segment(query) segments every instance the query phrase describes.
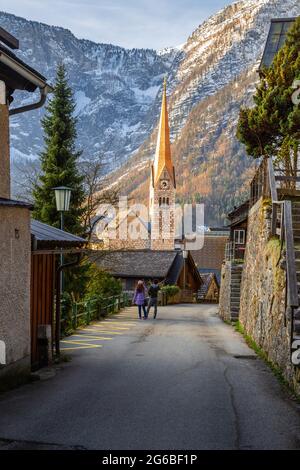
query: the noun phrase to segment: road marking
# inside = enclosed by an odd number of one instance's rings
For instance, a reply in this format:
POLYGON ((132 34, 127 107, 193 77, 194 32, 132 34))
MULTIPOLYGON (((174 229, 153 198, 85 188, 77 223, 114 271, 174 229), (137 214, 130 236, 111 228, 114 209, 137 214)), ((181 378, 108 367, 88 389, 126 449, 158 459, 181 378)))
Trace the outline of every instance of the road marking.
MULTIPOLYGON (((99 327, 99 328, 107 330, 105 329, 112 329, 113 331, 117 330, 116 331, 120 330, 121 331, 125 331, 131 329, 128 327, 121 327, 113 325, 106 325, 99 327)), ((98 328, 97 326, 96 328, 98 328)))
POLYGON ((111 340, 114 338, 110 338, 101 336, 88 335, 80 334, 75 334, 70 337, 74 338, 72 337, 77 337, 89 339, 89 338, 93 339, 106 340, 111 340))
POLYGON ((104 346, 101 345, 96 345, 89 343, 84 343, 80 341, 76 340, 72 341, 68 341, 62 340, 61 343, 72 344, 76 344, 84 346, 89 346, 95 348, 100 348, 104 346))
POLYGON ((61 351, 72 351, 82 349, 92 349, 93 347, 93 345, 89 345, 91 346, 81 346, 66 348, 60 348, 61 351))
POLYGON ((82 331, 99 332, 99 333, 111 335, 122 335, 123 333, 121 332, 105 330, 104 329, 92 328, 94 329, 89 329, 79 330, 82 331))

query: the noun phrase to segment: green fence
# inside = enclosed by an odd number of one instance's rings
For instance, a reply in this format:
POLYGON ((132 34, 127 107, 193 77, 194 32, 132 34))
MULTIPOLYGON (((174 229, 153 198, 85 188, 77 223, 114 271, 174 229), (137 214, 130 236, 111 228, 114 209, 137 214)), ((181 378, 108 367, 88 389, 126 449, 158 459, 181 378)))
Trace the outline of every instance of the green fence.
POLYGON ((127 293, 123 293, 115 296, 92 298, 82 302, 74 302, 67 308, 62 301, 62 326, 63 330, 74 329, 81 325, 87 325, 92 321, 98 320, 112 313, 117 313, 120 309, 130 305, 129 297, 127 293))

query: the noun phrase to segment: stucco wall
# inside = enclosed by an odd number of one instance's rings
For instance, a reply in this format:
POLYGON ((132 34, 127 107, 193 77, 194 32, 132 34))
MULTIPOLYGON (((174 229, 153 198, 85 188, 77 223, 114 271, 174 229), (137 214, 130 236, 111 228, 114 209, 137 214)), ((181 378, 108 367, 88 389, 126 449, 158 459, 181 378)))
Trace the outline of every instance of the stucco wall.
POLYGON ((17 381, 21 375, 28 374, 30 370, 30 225, 30 214, 28 209, 14 207, 0 206, 0 317, 0 340, 4 341, 6 346, 6 365, 0 365, 0 389, 5 381, 5 376, 9 376, 17 381))
POLYGON ((241 288, 240 321, 246 331, 267 354, 270 361, 280 367, 285 377, 296 389, 300 391, 298 380, 299 370, 293 367, 290 360, 289 332, 285 324, 285 302, 286 274, 280 259, 280 243, 278 239, 270 238, 270 208, 267 203, 260 200, 250 211, 248 221, 248 234, 241 288))
POLYGON ((9 125, 8 108, 5 104, 0 104, 0 159, 0 197, 5 198, 10 198, 10 167, 9 144, 9 125))

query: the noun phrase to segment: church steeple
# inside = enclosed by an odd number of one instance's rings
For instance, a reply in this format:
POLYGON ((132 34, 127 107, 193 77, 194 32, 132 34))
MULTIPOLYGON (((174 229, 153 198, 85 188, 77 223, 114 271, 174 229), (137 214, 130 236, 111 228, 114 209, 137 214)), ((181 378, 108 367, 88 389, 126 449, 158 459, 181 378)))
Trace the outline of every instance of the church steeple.
POLYGON ((175 187, 175 178, 173 165, 171 156, 170 135, 168 117, 167 103, 166 88, 166 77, 164 80, 163 89, 161 111, 158 133, 156 149, 153 172, 153 180, 154 187, 159 180, 164 169, 166 169, 173 184, 175 187))
POLYGON ((151 224, 151 249, 156 250, 174 250, 175 230, 175 173, 171 156, 170 135, 168 118, 166 88, 166 80, 164 80, 161 111, 158 133, 156 151, 152 169, 150 188, 150 197, 149 204, 151 224))

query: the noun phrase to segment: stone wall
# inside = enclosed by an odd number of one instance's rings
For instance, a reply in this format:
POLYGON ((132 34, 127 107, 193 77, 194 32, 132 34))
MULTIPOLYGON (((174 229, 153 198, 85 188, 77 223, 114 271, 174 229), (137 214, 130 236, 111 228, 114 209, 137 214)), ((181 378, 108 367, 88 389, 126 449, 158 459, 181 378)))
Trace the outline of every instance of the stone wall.
POLYGON ((30 374, 30 249, 31 245, 30 236, 30 214, 28 209, 19 207, 0 206, 0 287, 0 341, 4 341, 6 352, 5 356, 6 364, 0 364, 0 390, 23 381, 30 374))
POLYGON ((219 300, 219 314, 221 318, 225 321, 231 321, 230 302, 230 294, 231 272, 231 266, 230 262, 224 262, 222 266, 221 275, 221 282, 219 300))
POLYGON ((270 207, 266 201, 259 200, 250 210, 248 221, 248 234, 241 288, 240 321, 246 333, 252 337, 259 347, 265 351, 270 361, 279 367, 288 381, 300 393, 300 389, 298 381, 299 371, 292 366, 290 358, 290 345, 288 329, 285 324, 285 302, 286 274, 280 261, 280 241, 276 238, 270 238, 270 207))

